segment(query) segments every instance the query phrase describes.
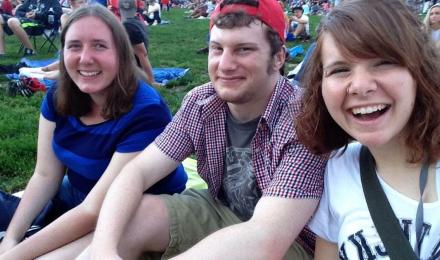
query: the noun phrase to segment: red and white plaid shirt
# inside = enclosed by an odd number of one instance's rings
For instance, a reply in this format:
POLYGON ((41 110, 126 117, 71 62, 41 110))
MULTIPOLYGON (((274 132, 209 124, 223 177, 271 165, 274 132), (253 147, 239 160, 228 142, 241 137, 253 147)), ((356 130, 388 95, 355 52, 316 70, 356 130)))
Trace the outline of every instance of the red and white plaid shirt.
MULTIPOLYGON (((287 198, 303 198, 320 199, 323 189, 323 177, 326 158, 314 155, 298 140, 294 125, 295 119, 300 110, 301 89, 293 86, 284 78, 280 77, 265 111, 261 117, 254 136, 251 142, 252 162, 257 184, 263 196, 271 196, 287 198)), ((222 184, 224 169, 224 161, 227 143, 226 126, 227 104, 218 97, 211 82, 191 90, 186 96, 181 107, 162 134, 156 138, 155 143, 163 152, 176 161, 182 161, 194 152, 197 158, 197 170, 199 174, 208 184, 209 190, 213 197, 216 197, 222 184)), ((307 233, 306 240, 311 239, 307 233)))
MULTIPOLYGON (((252 161, 257 184, 261 191, 263 196, 273 196, 287 198, 307 198, 320 199, 323 189, 323 176, 326 159, 312 154, 298 141, 294 126, 295 115, 300 111, 301 90, 297 87, 292 86, 285 78, 281 78, 277 83, 275 90, 259 123, 254 137, 251 143, 252 161)), ((227 142, 226 129, 227 104, 218 97, 211 83, 207 83, 190 91, 186 96, 180 109, 174 117, 172 121, 155 141, 160 150, 176 161, 182 161, 194 152, 197 158, 197 169, 199 174, 208 184, 211 195, 216 197, 221 186, 224 172, 224 160, 227 142)))
MULTIPOLYGON (((301 90, 297 87, 292 86, 285 78, 281 78, 277 83, 275 90, 259 123, 254 137, 251 143, 252 157, 252 162, 257 183, 264 196, 273 196, 287 198, 307 198, 320 199, 323 188, 323 176, 325 164, 325 159, 309 152, 298 140, 294 127, 295 117, 300 109, 301 90)), ((211 193, 215 198, 221 186, 224 172, 224 160, 226 149, 226 120, 227 106, 225 102, 218 97, 211 83, 207 83, 190 91, 184 99, 182 106, 166 129, 155 141, 159 149, 176 161, 182 161, 191 154, 195 152, 197 159, 197 170, 200 175, 208 184, 211 193)))

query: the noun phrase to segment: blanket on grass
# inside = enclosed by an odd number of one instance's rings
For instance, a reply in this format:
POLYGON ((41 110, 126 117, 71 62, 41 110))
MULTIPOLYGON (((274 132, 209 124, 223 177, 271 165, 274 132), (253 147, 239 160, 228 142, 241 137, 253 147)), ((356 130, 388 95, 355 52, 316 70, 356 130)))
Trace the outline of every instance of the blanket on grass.
MULTIPOLYGON (((180 78, 186 75, 190 68, 153 68, 153 74, 156 82, 166 85, 170 80, 175 80, 180 78)), ((56 61, 59 58, 55 58, 43 60, 31 60, 26 58, 22 58, 19 62, 27 67, 32 68, 36 68, 46 66, 56 61)), ((21 72, 20 74, 16 73, 6 74, 6 77, 11 80, 15 80, 22 76, 32 77, 32 75, 26 75, 26 72, 21 72)), ((55 85, 56 81, 52 80, 48 80, 39 78, 39 81, 49 88, 55 85)))

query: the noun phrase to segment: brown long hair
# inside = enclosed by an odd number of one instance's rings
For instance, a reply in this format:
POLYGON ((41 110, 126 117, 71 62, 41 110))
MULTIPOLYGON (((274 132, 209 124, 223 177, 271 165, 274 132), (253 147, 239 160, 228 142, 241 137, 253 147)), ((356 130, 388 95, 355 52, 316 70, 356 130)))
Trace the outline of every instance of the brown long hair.
MULTIPOLYGON (((102 116, 107 119, 114 119, 129 111, 132 105, 132 99, 137 89, 137 80, 142 77, 134 61, 133 51, 126 32, 122 25, 109 10, 100 5, 93 5, 80 8, 74 11, 70 16, 61 34, 61 44, 62 50, 65 46, 65 36, 72 24, 81 19, 87 17, 96 17, 106 24, 112 33, 118 57, 119 68, 116 76, 108 88, 109 90, 105 105, 102 110, 102 116)), ((91 108, 91 99, 89 95, 80 91, 68 73, 65 67, 63 50, 61 52, 60 61, 60 77, 59 84, 54 95, 57 113, 66 116, 82 116, 89 112, 91 108)))
POLYGON ((400 0, 349 0, 342 3, 333 9, 328 16, 324 18, 319 28, 316 47, 306 67, 302 85, 306 89, 303 99, 303 111, 297 119, 296 127, 299 138, 310 149, 319 155, 345 146, 354 139, 346 133, 333 119, 327 110, 322 95, 322 87, 323 68, 321 56, 324 34, 331 34, 342 52, 346 57, 369 58, 382 57, 408 68, 417 85, 415 105, 406 130, 405 143, 409 147, 410 153, 407 158, 409 162, 419 162, 426 152, 431 163, 440 157, 440 58, 438 53, 428 40, 429 36, 423 31, 420 23, 400 0))

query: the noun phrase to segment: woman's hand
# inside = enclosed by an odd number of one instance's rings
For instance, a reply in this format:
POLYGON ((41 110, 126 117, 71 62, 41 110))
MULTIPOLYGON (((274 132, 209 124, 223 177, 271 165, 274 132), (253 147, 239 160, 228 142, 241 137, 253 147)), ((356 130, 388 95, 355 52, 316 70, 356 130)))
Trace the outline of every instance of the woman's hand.
POLYGON ((3 254, 9 250, 11 249, 18 244, 18 243, 19 242, 12 239, 8 239, 5 237, 0 244, 0 259, 2 259, 2 254, 3 254))

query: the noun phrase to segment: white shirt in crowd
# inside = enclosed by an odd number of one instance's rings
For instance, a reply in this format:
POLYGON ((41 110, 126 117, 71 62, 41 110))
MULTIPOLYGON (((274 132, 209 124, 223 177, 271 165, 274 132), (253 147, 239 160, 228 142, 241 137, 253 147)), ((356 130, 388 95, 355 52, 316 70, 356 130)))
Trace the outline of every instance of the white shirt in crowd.
MULTIPOLYGON (((305 14, 303 13, 301 17, 301 18, 298 19, 306 21, 305 29, 306 29, 307 34, 311 35, 310 34, 309 25, 309 17, 305 14)), ((292 21, 291 23, 291 27, 293 28, 297 26, 299 23, 295 21, 292 21)))
MULTIPOLYGON (((358 142, 349 145, 343 156, 336 156, 330 159, 327 165, 325 179, 325 190, 317 211, 309 225, 312 230, 320 237, 330 242, 338 244, 340 259, 390 259, 385 251, 384 246, 375 228, 367 207, 361 183, 358 157, 361 146, 358 142)), ((440 259, 440 200, 430 203, 424 203, 424 223, 420 255, 420 259, 440 259)), ((379 178, 392 208, 414 248, 416 244, 415 219, 418 202, 403 195, 395 190, 379 178)), ((440 161, 436 166, 436 189, 440 194, 440 161)))

